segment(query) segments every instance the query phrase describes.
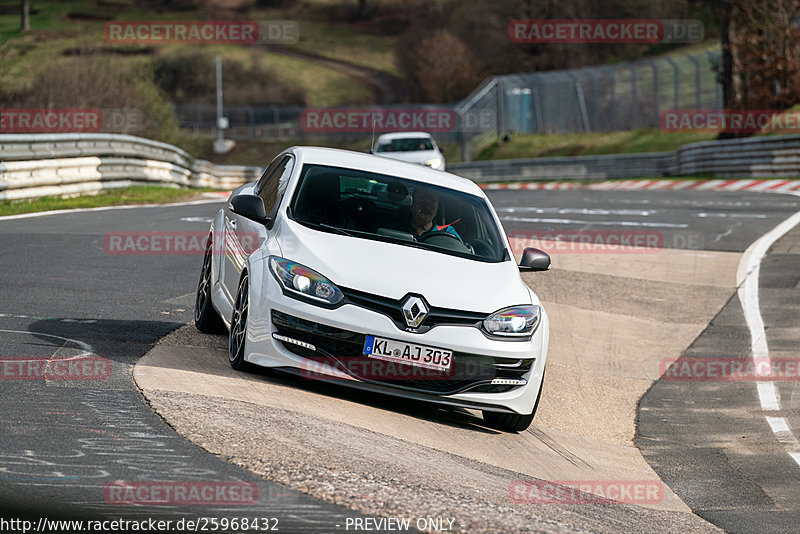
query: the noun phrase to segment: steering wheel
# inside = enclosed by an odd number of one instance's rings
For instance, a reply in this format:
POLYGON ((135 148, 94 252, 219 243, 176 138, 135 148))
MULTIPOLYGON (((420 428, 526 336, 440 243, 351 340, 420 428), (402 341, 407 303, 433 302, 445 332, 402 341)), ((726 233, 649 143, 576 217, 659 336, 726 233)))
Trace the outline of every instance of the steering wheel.
POLYGON ((419 241, 425 243, 445 249, 461 252, 473 253, 473 250, 469 246, 465 244, 459 236, 445 232, 440 231, 438 232, 432 232, 422 237, 419 241))
POLYGON ((423 236, 418 240, 421 242, 426 242, 432 238, 440 236, 446 236, 452 239, 454 239, 463 244, 462 239, 458 236, 454 234, 444 231, 438 231, 434 232, 429 232, 423 236))

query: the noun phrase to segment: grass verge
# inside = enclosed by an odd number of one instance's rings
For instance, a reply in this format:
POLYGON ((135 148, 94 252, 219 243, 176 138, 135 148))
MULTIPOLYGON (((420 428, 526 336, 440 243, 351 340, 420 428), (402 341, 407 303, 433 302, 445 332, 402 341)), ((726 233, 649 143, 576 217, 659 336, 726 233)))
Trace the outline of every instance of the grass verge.
POLYGON ((538 134, 516 134, 511 136, 507 142, 495 141, 482 150, 474 159, 485 160, 588 155, 618 154, 671 151, 689 143, 712 140, 716 137, 716 133, 692 132, 664 132, 657 130, 633 130, 635 131, 616 132, 542 135, 538 134))
POLYGON ((0 216, 12 215, 53 210, 144 204, 165 203, 181 201, 196 197, 198 193, 216 190, 207 188, 178 188, 163 186, 148 186, 134 186, 106 191, 93 195, 78 196, 70 198, 52 197, 43 197, 35 199, 7 200, 0 201, 0 216))

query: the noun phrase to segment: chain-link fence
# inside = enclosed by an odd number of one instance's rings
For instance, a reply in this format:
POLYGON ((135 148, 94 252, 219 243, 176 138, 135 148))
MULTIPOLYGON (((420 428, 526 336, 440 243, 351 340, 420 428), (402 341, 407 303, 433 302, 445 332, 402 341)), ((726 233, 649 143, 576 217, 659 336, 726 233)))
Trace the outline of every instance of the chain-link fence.
MULTIPOLYGON (((497 134, 512 133, 560 133, 617 131, 636 129, 659 128, 661 113, 667 110, 688 109, 721 109, 723 104, 721 86, 718 81, 715 67, 719 61, 719 52, 708 51, 704 53, 644 60, 618 65, 496 77, 496 99, 498 110, 497 134)), ((474 106, 483 107, 481 100, 486 98, 475 92, 460 105, 467 111, 474 106)))
MULTIPOLYGON (((508 133, 537 133, 541 134, 616 131, 659 128, 661 113, 667 110, 688 109, 719 109, 723 108, 721 86, 717 80, 716 67, 719 61, 719 50, 669 56, 608 66, 489 77, 462 101, 452 105, 434 105, 402 106, 404 110, 424 110, 443 109, 455 111, 456 120, 451 129, 436 132, 435 137, 441 142, 461 144, 463 161, 470 160, 470 151, 508 133)), ((309 131, 302 123, 304 108, 297 106, 270 106, 266 107, 224 106, 224 112, 229 124, 224 136, 231 139, 298 140, 325 137, 340 139, 370 138, 371 131, 309 131)), ((175 109, 180 125, 199 134, 213 134, 217 131, 215 106, 179 105, 175 109)), ((383 110, 400 109, 392 106, 379 106, 383 110)))

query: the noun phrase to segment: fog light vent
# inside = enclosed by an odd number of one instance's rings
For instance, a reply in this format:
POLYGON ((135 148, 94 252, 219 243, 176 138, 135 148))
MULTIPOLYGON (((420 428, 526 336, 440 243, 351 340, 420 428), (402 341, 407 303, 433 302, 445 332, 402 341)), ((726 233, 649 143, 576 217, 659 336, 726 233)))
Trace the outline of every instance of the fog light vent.
POLYGON ((305 342, 292 338, 275 333, 271 334, 274 339, 284 342, 292 344, 311 350, 316 351, 316 347, 312 344, 305 342))
POLYGON ((491 380, 491 385, 524 385, 528 383, 525 379, 503 378, 495 378, 491 380))

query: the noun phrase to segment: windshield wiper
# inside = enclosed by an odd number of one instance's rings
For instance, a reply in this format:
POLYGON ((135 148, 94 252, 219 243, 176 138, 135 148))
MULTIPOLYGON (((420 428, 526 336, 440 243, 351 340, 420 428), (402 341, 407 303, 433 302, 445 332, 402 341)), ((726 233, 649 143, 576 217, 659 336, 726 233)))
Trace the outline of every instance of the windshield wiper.
POLYGON ((345 235, 351 237, 357 237, 352 233, 347 231, 341 228, 324 223, 318 223, 307 221, 299 220, 300 223, 311 227, 318 230, 327 230, 341 235, 345 235))

